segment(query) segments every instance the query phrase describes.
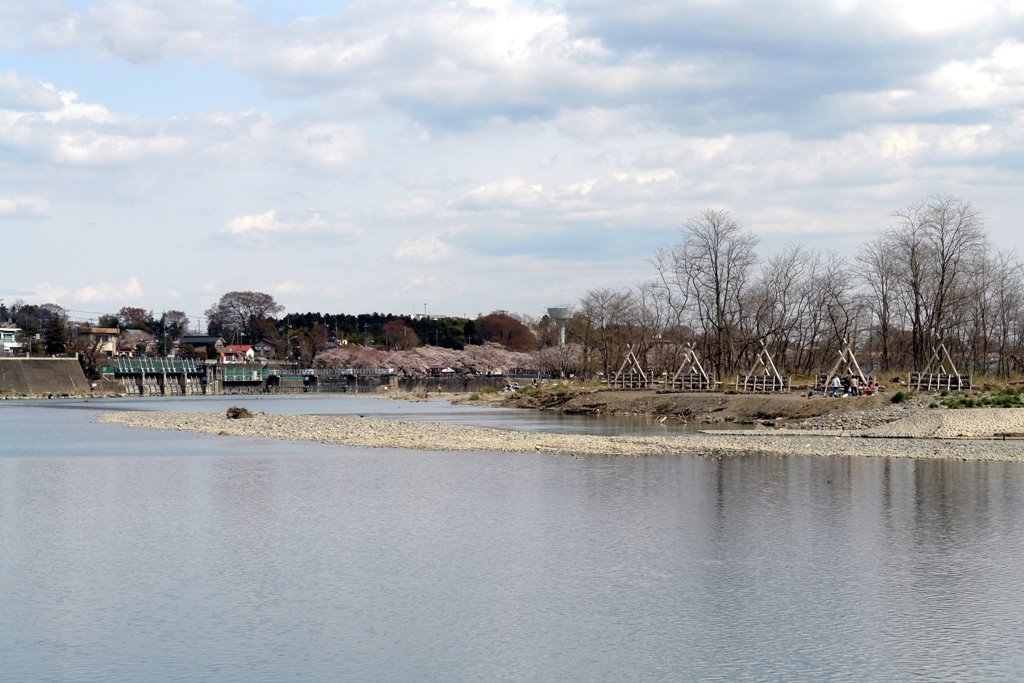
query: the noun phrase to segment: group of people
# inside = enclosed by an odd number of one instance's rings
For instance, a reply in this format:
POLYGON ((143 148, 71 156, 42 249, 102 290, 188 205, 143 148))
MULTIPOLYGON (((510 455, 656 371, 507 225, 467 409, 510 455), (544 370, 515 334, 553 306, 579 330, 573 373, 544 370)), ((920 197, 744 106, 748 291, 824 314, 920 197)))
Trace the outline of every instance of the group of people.
POLYGON ((841 377, 835 374, 831 379, 826 390, 826 396, 831 397, 862 396, 870 396, 876 394, 876 387, 874 381, 870 380, 866 386, 861 385, 860 377, 854 375, 841 377))

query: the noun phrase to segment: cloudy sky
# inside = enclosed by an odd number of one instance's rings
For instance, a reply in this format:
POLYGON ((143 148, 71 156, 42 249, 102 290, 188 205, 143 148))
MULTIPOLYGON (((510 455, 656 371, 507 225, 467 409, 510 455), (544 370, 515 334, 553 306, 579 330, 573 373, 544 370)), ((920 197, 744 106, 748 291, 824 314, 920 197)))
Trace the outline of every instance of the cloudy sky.
POLYGON ((648 259, 658 247, 678 242, 680 225, 705 207, 725 207, 771 251, 793 242, 846 252, 890 222, 894 209, 939 193, 962 197, 982 211, 995 245, 1024 252, 1024 1, 844 0, 462 0, 438 1, 152 0, 0 2, 0 300, 60 304, 74 312, 113 312, 123 306, 183 310, 196 319, 226 291, 249 289, 271 293, 290 311, 474 314, 499 309, 540 316, 548 305, 577 300, 588 288, 628 286, 651 276, 648 259))

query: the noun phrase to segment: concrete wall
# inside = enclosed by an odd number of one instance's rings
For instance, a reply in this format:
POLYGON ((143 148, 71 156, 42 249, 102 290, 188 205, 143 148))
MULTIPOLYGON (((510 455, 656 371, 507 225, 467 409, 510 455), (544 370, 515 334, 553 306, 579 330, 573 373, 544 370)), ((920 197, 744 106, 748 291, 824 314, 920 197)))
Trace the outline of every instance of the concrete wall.
POLYGON ((86 378, 78 360, 73 358, 0 358, 0 396, 38 396, 57 395, 86 396, 90 394, 90 384, 86 378))

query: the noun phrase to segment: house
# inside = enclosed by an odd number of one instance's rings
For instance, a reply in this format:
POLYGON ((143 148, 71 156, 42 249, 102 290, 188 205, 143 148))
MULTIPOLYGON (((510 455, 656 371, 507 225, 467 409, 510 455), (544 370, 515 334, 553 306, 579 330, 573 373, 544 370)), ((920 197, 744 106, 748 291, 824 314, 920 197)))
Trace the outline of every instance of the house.
POLYGON ((119 355, 133 356, 137 353, 153 354, 155 351, 155 336, 152 334, 139 329, 122 329, 117 346, 119 355))
POLYGON ((220 351, 225 347, 226 343, 223 337, 206 335, 183 335, 179 341, 179 345, 187 345, 198 351, 202 349, 201 353, 205 353, 207 349, 212 348, 215 353, 219 355, 220 351))
POLYGON ((24 346, 18 339, 21 330, 18 327, 5 325, 0 327, 0 356, 20 354, 24 346))
POLYGON ((218 353, 222 362, 227 363, 232 363, 253 362, 255 359, 255 352, 251 345, 232 344, 224 346, 222 349, 218 349, 218 353))
POLYGON ((104 354, 108 357, 112 357, 118 350, 118 343, 120 335, 120 330, 116 328, 112 328, 94 327, 86 325, 81 325, 76 328, 76 339, 78 343, 83 343, 93 348, 100 353, 104 354))
POLYGON ((274 358, 276 353, 276 347, 269 342, 262 340, 252 345, 252 349, 257 359, 262 360, 266 360, 274 358))

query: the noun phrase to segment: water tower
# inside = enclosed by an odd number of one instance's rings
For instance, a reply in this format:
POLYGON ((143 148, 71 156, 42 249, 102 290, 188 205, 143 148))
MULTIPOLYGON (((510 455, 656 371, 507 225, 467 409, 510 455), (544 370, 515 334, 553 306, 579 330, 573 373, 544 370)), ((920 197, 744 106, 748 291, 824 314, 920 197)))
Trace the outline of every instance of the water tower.
POLYGON ((547 309, 549 318, 555 321, 558 328, 559 338, 559 346, 564 348, 565 342, 565 337, 566 325, 571 316, 571 310, 567 307, 551 307, 547 309))

